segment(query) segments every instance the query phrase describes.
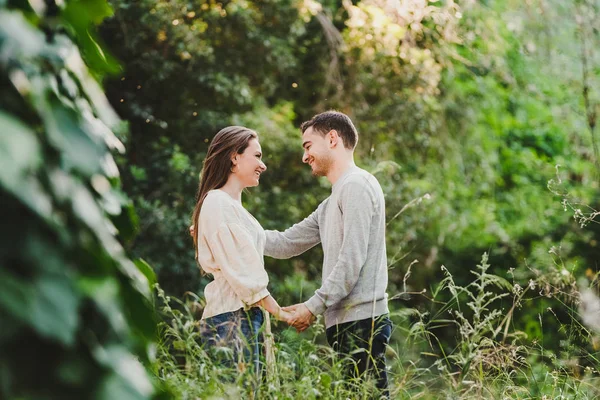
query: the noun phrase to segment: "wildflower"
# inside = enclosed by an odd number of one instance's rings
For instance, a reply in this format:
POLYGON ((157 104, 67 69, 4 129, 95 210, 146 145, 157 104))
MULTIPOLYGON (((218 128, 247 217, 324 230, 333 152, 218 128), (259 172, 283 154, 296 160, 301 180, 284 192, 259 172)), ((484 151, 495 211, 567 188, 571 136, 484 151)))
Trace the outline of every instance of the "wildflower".
POLYGON ((534 290, 536 286, 535 281, 534 283, 533 279, 530 279, 528 285, 529 289, 534 290))
POLYGON ((521 286, 517 283, 515 284, 514 284, 513 288, 513 292, 516 294, 520 294, 523 290, 521 286))

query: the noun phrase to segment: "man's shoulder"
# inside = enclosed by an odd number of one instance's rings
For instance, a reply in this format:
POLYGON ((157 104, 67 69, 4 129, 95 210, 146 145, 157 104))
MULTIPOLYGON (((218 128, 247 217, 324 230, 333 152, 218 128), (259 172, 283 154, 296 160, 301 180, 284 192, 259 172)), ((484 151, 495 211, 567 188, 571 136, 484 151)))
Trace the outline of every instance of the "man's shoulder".
POLYGON ((357 167, 352 171, 350 172, 347 178, 343 182, 342 186, 350 185, 351 186, 362 186, 366 188, 381 189, 380 185, 376 177, 369 172, 361 168, 357 167))

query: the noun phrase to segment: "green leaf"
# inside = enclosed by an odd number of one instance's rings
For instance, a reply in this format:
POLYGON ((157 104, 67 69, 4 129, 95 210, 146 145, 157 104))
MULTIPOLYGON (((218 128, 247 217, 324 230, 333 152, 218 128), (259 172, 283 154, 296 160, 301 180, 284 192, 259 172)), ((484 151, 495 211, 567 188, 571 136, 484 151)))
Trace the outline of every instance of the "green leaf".
POLYGON ((325 388, 329 388, 331 385, 332 379, 330 375, 325 373, 322 373, 320 376, 320 384, 325 388))
POLYGON ((0 179, 3 185, 8 188, 14 188, 22 184, 28 175, 33 172, 40 166, 42 161, 40 148, 35 135, 31 129, 13 117, 0 111, 0 145, 0 179))
POLYGON ((5 62, 5 57, 22 62, 38 56, 46 48, 44 35, 39 31, 35 30, 33 26, 18 12, 0 10, 0 42, 2 45, 2 52, 0 58, 0 62, 5 62))
POLYGON ((119 258, 123 257, 123 251, 122 247, 113 235, 115 232, 115 228, 103 214, 101 209, 90 191, 85 186, 75 183, 71 189, 71 203, 74 214, 94 233, 108 253, 115 258, 119 258))
POLYGON ((121 207, 121 213, 111 219, 118 230, 120 238, 126 243, 134 239, 137 233, 139 222, 135 209, 133 205, 129 200, 121 207))
POLYGON ((116 373, 109 375, 108 379, 102 383, 99 398, 111 400, 118 399, 145 399, 153 393, 153 387, 147 372, 141 363, 133 356, 129 353, 125 347, 114 345, 106 347, 97 347, 93 350, 93 354, 98 362, 108 368, 112 369, 116 373))
POLYGON ((75 24, 82 26, 89 27, 89 25, 99 25, 105 18, 113 15, 113 11, 107 0, 76 0, 74 1, 69 1, 63 12, 66 15, 72 15, 76 20, 75 24))
POLYGON ((88 64, 91 69, 100 73, 114 73, 119 72, 120 68, 115 59, 103 50, 95 31, 94 26, 100 24, 104 18, 112 15, 112 10, 106 0, 80 0, 68 2, 61 15, 64 20, 74 30, 74 35, 80 46, 88 64))
POLYGON ((21 182, 21 184, 13 187, 7 187, 4 183, 2 174, 0 172, 0 184, 24 204, 47 221, 51 221, 53 218, 53 207, 51 198, 48 195, 43 189, 40 183, 32 177, 29 177, 21 182))
POLYGON ((114 331, 121 334, 128 331, 127 321, 121 306, 120 295, 120 286, 117 280, 113 277, 81 277, 77 282, 78 287, 83 294, 93 299, 95 303, 109 322, 114 331))
POLYGON ((65 345, 70 346, 75 343, 75 336, 78 326, 79 319, 78 310, 80 299, 71 282, 64 274, 45 274, 37 276, 32 282, 14 276, 7 271, 0 270, 0 303, 9 313, 32 326, 33 329, 43 336, 57 340, 65 345))
POLYGON ((122 377, 116 374, 111 374, 102 381, 98 390, 94 397, 99 400, 131 399, 132 400, 144 400, 148 398, 147 396, 141 394, 127 381, 122 377))
POLYGON ((38 332, 49 337, 57 339, 66 345, 73 345, 75 342, 75 335, 78 327, 79 319, 78 309, 80 301, 79 296, 72 283, 66 276, 48 274, 39 278, 35 283, 34 288, 36 295, 32 304, 31 317, 38 332))
POLYGON ((32 286, 25 283, 11 274, 3 267, 0 271, 0 306, 10 314, 19 319, 26 322, 28 321, 29 313, 29 309, 28 305, 35 294, 32 286))
POLYGON ((173 347, 175 350, 182 351, 186 349, 186 345, 185 341, 181 340, 175 340, 173 343, 173 347))
POLYGON ((111 130, 123 129, 123 124, 118 116, 110 104, 98 82, 91 76, 82 58, 78 49, 65 35, 56 37, 53 45, 57 52, 64 54, 64 66, 69 72, 70 79, 79 81, 79 88, 90 104, 95 114, 86 111, 82 114, 82 118, 87 122, 89 126, 98 136, 103 137, 107 145, 112 149, 116 149, 123 154, 124 150, 123 145, 111 130))
POLYGON ((156 339, 157 332, 156 327, 156 319, 155 311, 150 301, 150 296, 145 292, 149 292, 149 286, 144 276, 138 270, 138 274, 144 278, 145 284, 144 288, 138 286, 142 283, 132 279, 123 285, 121 295, 123 306, 131 328, 140 339, 143 338, 146 340, 152 341, 156 339), (140 295, 140 293, 144 294, 146 297, 140 295))
POLYGON ((63 159, 66 167, 76 169, 89 176, 100 171, 101 165, 101 161, 105 153, 104 146, 97 141, 93 140, 87 132, 83 130, 80 119, 75 111, 64 106, 55 95, 50 94, 49 104, 47 109, 43 110, 44 120, 47 130, 49 136, 57 148, 63 151, 63 159))
POLYGON ((140 258, 134 261, 134 262, 138 269, 145 275, 148 280, 150 287, 155 286, 153 285, 157 283, 156 275, 154 271, 150 265, 149 265, 144 259, 140 258))

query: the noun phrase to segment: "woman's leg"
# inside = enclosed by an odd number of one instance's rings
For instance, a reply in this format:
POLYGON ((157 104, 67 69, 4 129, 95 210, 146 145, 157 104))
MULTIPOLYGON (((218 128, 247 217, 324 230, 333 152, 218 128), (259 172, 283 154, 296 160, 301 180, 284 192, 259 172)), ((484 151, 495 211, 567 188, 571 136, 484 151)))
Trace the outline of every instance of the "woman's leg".
POLYGON ((203 341, 207 349, 216 348, 228 348, 232 350, 228 357, 222 357, 223 352, 218 352, 218 359, 229 367, 233 367, 241 362, 252 365, 257 374, 261 374, 261 365, 260 356, 262 353, 262 329, 264 321, 263 311, 259 308, 253 308, 249 310, 242 309, 217 315, 204 320, 201 329, 203 341))
POLYGON ((263 353, 263 335, 264 315, 262 309, 255 307, 245 311, 245 318, 242 319, 241 328, 241 332, 244 336, 247 345, 244 351, 244 357, 246 362, 252 363, 255 372, 259 377, 262 372, 262 367, 261 356, 263 353))
POLYGON ((240 323, 240 316, 235 312, 228 312, 204 319, 201 325, 201 335, 205 350, 209 351, 218 362, 229 368, 234 368, 237 363, 239 350, 241 347, 238 342, 238 331, 240 323), (222 351, 225 349, 230 349, 230 351, 222 351))

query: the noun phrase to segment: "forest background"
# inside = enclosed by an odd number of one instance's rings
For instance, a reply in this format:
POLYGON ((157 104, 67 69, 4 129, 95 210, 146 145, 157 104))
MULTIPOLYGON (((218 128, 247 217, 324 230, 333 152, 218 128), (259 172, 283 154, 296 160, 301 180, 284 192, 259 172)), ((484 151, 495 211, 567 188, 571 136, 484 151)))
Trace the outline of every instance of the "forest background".
MULTIPOLYGON (((202 304, 202 290, 210 278, 199 273, 188 229, 202 163, 212 136, 224 125, 246 125, 259 133, 267 169, 259 187, 245 193, 244 204, 266 229, 283 229, 307 216, 331 191, 327 180, 314 178, 302 162, 299 123, 328 108, 345 112, 355 121, 360 137, 355 159, 380 180, 386 199, 390 309, 397 326, 392 341, 396 394, 430 393, 424 377, 438 370, 448 378, 437 387, 467 396, 487 390, 497 355, 508 370, 529 371, 519 378, 509 377, 512 396, 524 382, 548 382, 527 393, 532 397, 586 389, 590 399, 597 394, 600 343, 595 332, 600 317, 592 312, 598 289, 600 170, 597 118, 600 109, 600 4, 597 0, 455 1, 401 0, 324 1, 302 0, 224 1, 144 0, 0 1, 1 114, 3 217, 15 229, 2 228, 3 237, 18 239, 3 244, 0 310, 13 327, 3 332, 2 391, 8 397, 20 391, 44 363, 27 363, 27 355, 15 350, 15 343, 38 343, 48 362, 64 372, 35 385, 53 390, 97 390, 102 393, 121 390, 143 396, 222 389, 180 388, 172 381, 192 372, 180 368, 181 353, 168 364, 162 356, 191 349, 168 336, 158 310, 193 320, 202 304), (111 350, 138 367, 136 377, 125 377, 111 350), (163 307, 171 297, 184 299, 176 310, 163 307), (150 350, 159 342, 159 357, 150 350)), ((272 294, 283 305, 305 301, 320 284, 322 252, 317 248, 291 260, 265 259, 272 294)), ((284 348, 306 341, 318 352, 325 340, 318 327, 302 336, 279 324, 274 328, 284 348)), ((313 371, 317 382, 336 374, 325 368, 313 371)), ((307 384, 335 397, 332 385, 307 384)), ((289 381, 298 381, 302 373, 293 369, 289 381)))

